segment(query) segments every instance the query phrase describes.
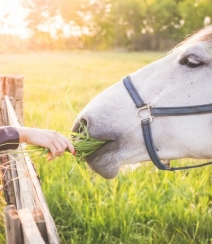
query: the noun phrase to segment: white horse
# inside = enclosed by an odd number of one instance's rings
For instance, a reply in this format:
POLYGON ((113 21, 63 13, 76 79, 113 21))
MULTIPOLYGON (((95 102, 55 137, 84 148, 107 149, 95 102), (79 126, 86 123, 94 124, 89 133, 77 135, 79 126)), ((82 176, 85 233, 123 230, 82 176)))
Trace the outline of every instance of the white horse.
POLYGON ((105 90, 96 97, 82 110, 74 124, 73 130, 77 131, 79 127, 79 120, 87 125, 90 135, 96 138, 111 141, 85 159, 90 167, 96 172, 105 178, 112 178, 116 176, 121 166, 125 164, 133 164, 151 160, 154 155, 147 150, 153 150, 153 154, 162 160, 167 160, 185 158, 207 159, 212 158, 212 112, 210 108, 212 101, 212 25, 201 30, 181 43, 176 47, 167 55, 161 59, 131 74, 129 78, 140 96, 144 102, 151 105, 146 106, 141 104, 139 113, 134 101, 122 81, 117 83, 105 90), (191 110, 198 110, 200 105, 207 104, 200 109, 208 111, 183 115, 176 114, 165 116, 161 116, 152 118, 151 126, 152 136, 147 137, 145 141, 141 127, 141 123, 151 119, 151 113, 154 113, 154 108, 171 107, 187 107, 191 110), (145 144, 149 141, 153 140, 153 145, 148 149, 145 144))

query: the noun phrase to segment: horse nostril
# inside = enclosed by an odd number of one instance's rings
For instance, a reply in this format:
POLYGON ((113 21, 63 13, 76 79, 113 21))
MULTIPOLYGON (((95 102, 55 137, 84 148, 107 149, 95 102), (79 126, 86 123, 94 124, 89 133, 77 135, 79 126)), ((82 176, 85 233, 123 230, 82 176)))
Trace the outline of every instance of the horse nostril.
POLYGON ((87 121, 85 119, 81 119, 79 125, 80 125, 77 132, 80 133, 84 133, 85 132, 84 128, 87 127, 87 121))
POLYGON ((73 126, 72 131, 78 133, 83 133, 84 131, 84 127, 88 126, 87 125, 87 121, 84 119, 82 119, 79 121, 80 120, 76 121, 75 122, 73 126))

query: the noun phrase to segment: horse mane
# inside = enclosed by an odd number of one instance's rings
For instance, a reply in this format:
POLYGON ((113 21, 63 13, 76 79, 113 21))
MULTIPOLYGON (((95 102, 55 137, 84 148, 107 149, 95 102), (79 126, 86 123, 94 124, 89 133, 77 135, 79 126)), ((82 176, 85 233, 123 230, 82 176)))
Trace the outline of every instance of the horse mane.
POLYGON ((212 25, 210 25, 197 31, 192 34, 187 36, 184 40, 177 45, 176 45, 174 49, 175 49, 187 43, 191 43, 199 41, 204 41, 209 42, 212 46, 212 25))

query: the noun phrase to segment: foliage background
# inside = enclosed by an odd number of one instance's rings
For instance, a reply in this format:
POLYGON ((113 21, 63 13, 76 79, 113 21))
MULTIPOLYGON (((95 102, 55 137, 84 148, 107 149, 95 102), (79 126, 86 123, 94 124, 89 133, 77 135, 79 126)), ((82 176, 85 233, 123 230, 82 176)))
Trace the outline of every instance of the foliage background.
MULTIPOLYGON (((22 17, 26 28, 26 34, 24 39, 16 36, 3 33, 0 38, 0 51, 11 50, 52 50, 88 49, 97 50, 115 49, 122 50, 168 50, 185 37, 197 30, 211 23, 212 13, 212 0, 112 0, 19 0, 25 12, 22 17)), ((0 27, 4 25, 8 16, 10 13, 4 12, 5 19, 0 20, 0 27)))

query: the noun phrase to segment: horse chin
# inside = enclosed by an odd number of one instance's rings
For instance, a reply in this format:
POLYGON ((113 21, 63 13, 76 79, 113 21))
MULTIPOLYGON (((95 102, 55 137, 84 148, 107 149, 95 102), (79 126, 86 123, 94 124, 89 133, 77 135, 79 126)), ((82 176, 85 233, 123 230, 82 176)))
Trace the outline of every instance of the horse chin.
POLYGON ((85 159, 89 166, 92 170, 106 179, 111 179, 117 176, 117 175, 119 171, 119 166, 118 162, 115 158, 114 156, 115 152, 113 153, 111 149, 113 143, 111 141, 104 146, 98 149, 90 155, 85 158, 85 159))

